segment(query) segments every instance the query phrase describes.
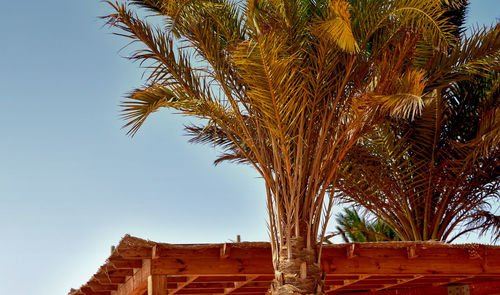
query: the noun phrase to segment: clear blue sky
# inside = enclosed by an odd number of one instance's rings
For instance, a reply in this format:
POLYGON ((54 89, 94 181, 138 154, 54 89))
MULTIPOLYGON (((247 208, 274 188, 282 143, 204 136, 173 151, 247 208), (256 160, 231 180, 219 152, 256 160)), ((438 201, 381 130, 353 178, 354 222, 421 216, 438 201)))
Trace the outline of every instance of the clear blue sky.
MULTIPOLYGON (((214 168, 215 151, 209 147, 188 144, 182 134, 183 119, 166 112, 155 114, 132 140, 120 128, 122 123, 118 118, 118 107, 122 94, 141 84, 141 70, 120 57, 118 50, 125 44, 123 39, 111 35, 97 17, 108 12, 106 5, 96 0, 59 0, 29 1, 3 1, 0 11, 0 100, 0 279, 0 294, 37 295, 66 294, 71 287, 78 287, 93 274, 109 254, 109 248, 126 233, 158 241, 180 243, 225 242, 241 233, 244 240, 267 240, 265 197, 261 181, 251 168, 226 164, 214 168)), ((497 0, 472 0, 469 23, 491 24, 500 14, 497 0)))

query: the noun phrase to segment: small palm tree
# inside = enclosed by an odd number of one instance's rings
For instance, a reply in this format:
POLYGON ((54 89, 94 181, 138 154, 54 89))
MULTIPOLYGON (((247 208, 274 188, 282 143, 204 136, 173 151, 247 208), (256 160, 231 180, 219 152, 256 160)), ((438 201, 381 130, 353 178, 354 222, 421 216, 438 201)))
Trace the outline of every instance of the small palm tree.
MULTIPOLYGON (((443 65, 433 61, 434 68, 422 67, 427 61, 442 57, 454 40, 453 27, 446 22, 442 2, 438 0, 362 0, 349 2, 345 0, 315 1, 304 0, 256 1, 241 2, 225 0, 176 1, 168 0, 132 0, 126 3, 107 1, 116 12, 104 17, 109 25, 118 29, 118 34, 142 46, 128 58, 146 66, 146 85, 131 92, 123 104, 123 116, 133 136, 148 116, 161 108, 171 108, 182 114, 199 118, 204 123, 187 127, 194 142, 214 144, 224 151, 218 161, 228 160, 252 165, 265 181, 273 262, 277 274, 271 288, 273 294, 303 294, 324 293, 319 261, 327 223, 330 217, 339 165, 359 138, 387 117, 410 118, 420 113, 436 87, 454 81, 455 73, 463 71, 464 61, 443 65), (135 13, 136 8, 143 8, 164 20, 161 27, 156 27, 135 13)), ((468 61, 483 61, 486 55, 465 53, 469 70, 479 67, 468 61)))
POLYGON ((335 220, 338 225, 336 228, 337 232, 330 234, 327 238, 333 237, 337 235, 341 235, 345 243, 352 242, 367 242, 390 241, 399 240, 395 232, 385 223, 381 219, 377 218, 371 221, 367 220, 365 217, 361 217, 356 209, 354 207, 350 208, 344 208, 344 212, 338 213, 335 220))

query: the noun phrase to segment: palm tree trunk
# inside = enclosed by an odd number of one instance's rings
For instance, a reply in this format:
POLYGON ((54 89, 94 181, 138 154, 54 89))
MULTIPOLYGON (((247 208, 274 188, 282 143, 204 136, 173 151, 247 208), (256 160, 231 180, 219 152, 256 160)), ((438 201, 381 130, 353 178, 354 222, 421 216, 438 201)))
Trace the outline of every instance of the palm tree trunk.
POLYGON ((318 260, 318 253, 317 249, 307 249, 306 244, 306 239, 302 237, 288 239, 288 244, 281 249, 278 263, 275 266, 275 278, 271 286, 270 292, 274 295, 297 294, 324 294, 323 289, 323 281, 322 274, 318 260))

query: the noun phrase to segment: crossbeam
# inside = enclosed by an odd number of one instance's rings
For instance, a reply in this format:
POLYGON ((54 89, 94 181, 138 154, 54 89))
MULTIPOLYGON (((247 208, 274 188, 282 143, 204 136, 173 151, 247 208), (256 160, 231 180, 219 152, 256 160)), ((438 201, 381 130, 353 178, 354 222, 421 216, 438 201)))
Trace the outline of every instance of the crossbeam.
POLYGON ((168 290, 168 295, 173 295, 177 293, 177 292, 181 290, 188 285, 198 278, 198 276, 189 276, 186 281, 181 283, 179 283, 177 284, 177 288, 173 290, 169 291, 168 290))
POLYGON ((327 293, 343 288, 357 283, 371 277, 371 275, 359 275, 357 279, 349 280, 344 280, 342 285, 338 285, 332 286, 325 292, 327 293))
POLYGON ((386 289, 391 288, 408 283, 412 281, 417 280, 425 276, 423 275, 413 275, 415 276, 405 279, 397 279, 396 283, 390 284, 384 284, 383 287, 372 290, 373 291, 378 291, 386 289))

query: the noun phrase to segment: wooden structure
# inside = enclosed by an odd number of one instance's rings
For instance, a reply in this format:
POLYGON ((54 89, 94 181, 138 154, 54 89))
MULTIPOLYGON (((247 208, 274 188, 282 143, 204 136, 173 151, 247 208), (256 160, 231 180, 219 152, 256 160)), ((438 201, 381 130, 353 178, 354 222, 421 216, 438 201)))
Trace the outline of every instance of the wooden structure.
MULTIPOLYGON (((108 260, 88 282, 79 289, 70 291, 70 295, 185 295, 208 294, 265 295, 274 276, 272 266, 270 245, 266 243, 246 242, 235 243, 186 245, 157 243, 125 235, 117 247, 112 247, 112 253, 108 260)), ((411 295, 466 294, 483 295, 500 294, 500 246, 474 245, 454 245, 432 242, 381 242, 326 245, 323 249, 321 266, 325 276, 325 290, 327 294, 378 294, 385 295, 406 294, 411 295)))

